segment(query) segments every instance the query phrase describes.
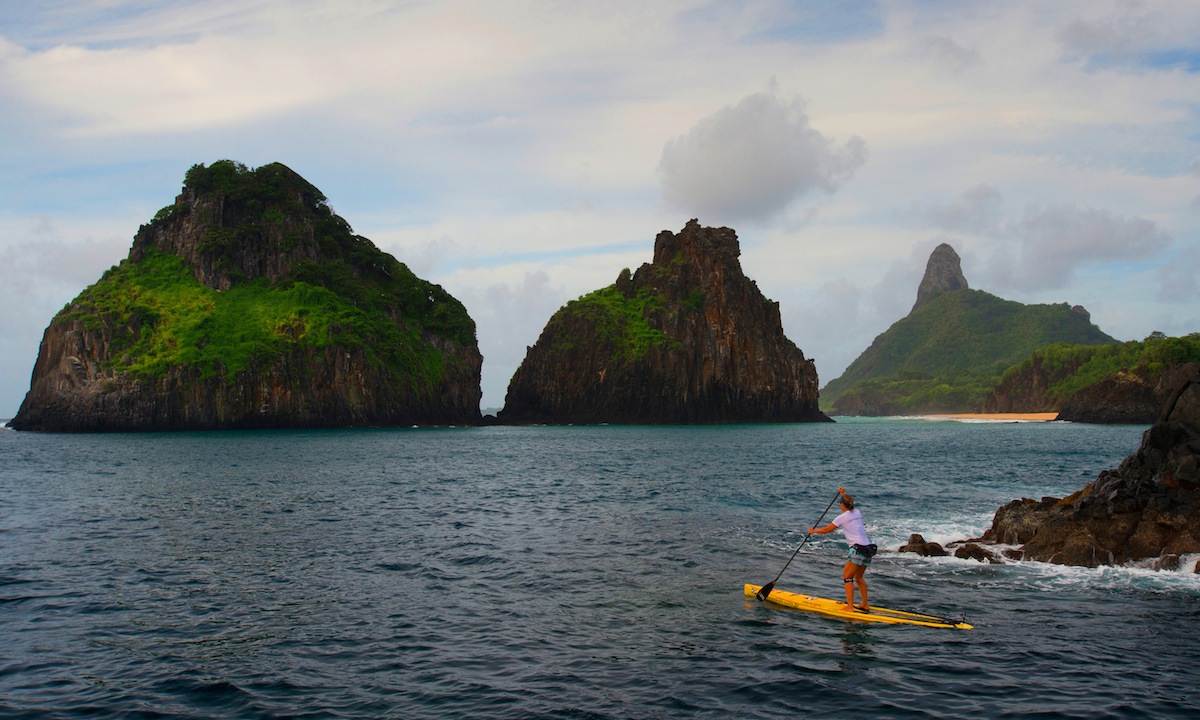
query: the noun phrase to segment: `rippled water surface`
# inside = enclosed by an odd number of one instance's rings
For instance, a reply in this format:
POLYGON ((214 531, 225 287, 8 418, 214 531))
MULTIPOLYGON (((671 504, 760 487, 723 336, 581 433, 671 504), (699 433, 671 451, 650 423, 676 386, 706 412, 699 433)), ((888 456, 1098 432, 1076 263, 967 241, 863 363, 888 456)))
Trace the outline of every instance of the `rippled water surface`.
MULTIPOLYGON (((1200 582, 1195 574, 1126 569, 1081 570, 1030 563, 990 566, 953 558, 923 559, 894 552, 912 531, 943 542, 980 534, 998 506, 1016 497, 1068 494, 1136 449, 1143 428, 1060 424, 968 424, 889 419, 828 424, 686 428, 585 427, 66 436, 0 432, 0 716, 40 718, 772 717, 821 714, 836 717, 1196 717, 1200 707, 1200 582), (850 624, 743 599, 741 585, 772 580, 841 484, 856 496, 881 551, 868 575, 874 604, 965 617, 977 627, 971 632, 850 624)), ((835 597, 840 593, 841 539, 836 533, 806 545, 777 587, 835 597)))

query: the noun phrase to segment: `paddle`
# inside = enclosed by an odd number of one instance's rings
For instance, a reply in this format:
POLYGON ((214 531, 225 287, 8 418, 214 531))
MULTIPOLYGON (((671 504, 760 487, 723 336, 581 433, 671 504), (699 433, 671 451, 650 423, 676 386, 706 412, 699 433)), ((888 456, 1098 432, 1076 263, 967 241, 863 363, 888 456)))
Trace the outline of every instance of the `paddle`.
MULTIPOLYGON (((775 584, 807 541, 811 534, 806 533, 805 538, 782 569, 775 579, 760 588, 756 595, 757 599, 764 602, 774 588, 775 584)), ((817 527, 831 508, 842 496, 845 488, 839 487, 838 493, 818 519, 811 527, 817 527)))

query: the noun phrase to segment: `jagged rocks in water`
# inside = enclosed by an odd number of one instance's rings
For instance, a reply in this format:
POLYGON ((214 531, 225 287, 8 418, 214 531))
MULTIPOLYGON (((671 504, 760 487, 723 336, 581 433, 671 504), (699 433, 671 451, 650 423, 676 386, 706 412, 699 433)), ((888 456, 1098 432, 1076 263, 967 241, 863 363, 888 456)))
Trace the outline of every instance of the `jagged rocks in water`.
POLYGON ((926 541, 922 535, 914 533, 910 535, 908 542, 900 547, 898 552, 910 552, 921 556, 930 557, 943 557, 949 555, 948 551, 939 543, 930 541, 926 541))
POLYGON ((982 540, 990 543, 1021 544, 1022 559, 1090 567, 1146 561, 1157 567, 1178 566, 1180 555, 1200 553, 1200 381, 1188 379, 1171 395, 1157 421, 1144 433, 1140 448, 1115 470, 1102 471, 1094 482, 1068 497, 1016 500, 999 509, 982 540))
POLYGON ((665 230, 656 237, 653 260, 633 273, 623 271, 615 284, 567 304, 552 317, 511 380, 500 420, 509 423, 708 423, 829 421, 818 409, 818 380, 815 366, 783 333, 778 303, 766 300, 755 283, 741 272, 737 234, 730 228, 704 228, 692 219, 678 235, 665 230))
POLYGON ((481 362, 473 323, 461 303, 358 235, 328 207, 322 193, 280 163, 252 170, 229 161, 194 166, 187 174, 182 194, 137 233, 128 257, 56 315, 44 334, 29 391, 11 426, 21 430, 104 431, 273 427, 389 426, 420 424, 476 424, 479 420, 481 362))
POLYGON ((999 555, 973 542, 968 542, 955 549, 954 556, 957 558, 974 560, 991 564, 1000 564, 1003 562, 999 555))

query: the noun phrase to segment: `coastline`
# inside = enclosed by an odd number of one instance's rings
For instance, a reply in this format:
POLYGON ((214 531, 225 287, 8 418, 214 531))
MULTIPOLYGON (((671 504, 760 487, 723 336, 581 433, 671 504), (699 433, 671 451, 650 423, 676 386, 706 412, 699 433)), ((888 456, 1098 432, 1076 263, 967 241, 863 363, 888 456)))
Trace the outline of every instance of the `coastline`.
POLYGON ((974 421, 1001 422, 1048 422, 1055 421, 1058 415, 1057 411, 1046 413, 967 413, 933 414, 920 416, 932 420, 946 420, 968 422, 974 421))

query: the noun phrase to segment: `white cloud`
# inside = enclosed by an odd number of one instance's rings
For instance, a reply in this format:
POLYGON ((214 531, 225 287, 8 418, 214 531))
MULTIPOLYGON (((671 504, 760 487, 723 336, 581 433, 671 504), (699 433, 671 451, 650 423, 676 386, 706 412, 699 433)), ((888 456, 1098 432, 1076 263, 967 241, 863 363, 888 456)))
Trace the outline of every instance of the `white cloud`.
POLYGON ((565 303, 576 296, 568 292, 563 285, 554 283, 549 272, 537 269, 527 271, 517 283, 499 283, 477 288, 467 288, 458 295, 477 325, 477 337, 484 360, 481 383, 483 392, 482 406, 486 408, 503 407, 509 381, 525 356, 526 348, 534 344, 546 322, 565 303))
POLYGON ((733 106, 726 106, 701 121, 664 147, 658 170, 666 202, 704 220, 711 219, 718 223, 743 220, 766 221, 779 214, 797 199, 817 190, 832 193, 866 161, 866 146, 862 139, 854 136, 842 146, 810 126, 803 102, 798 98, 785 99, 774 91, 750 95, 733 106))

